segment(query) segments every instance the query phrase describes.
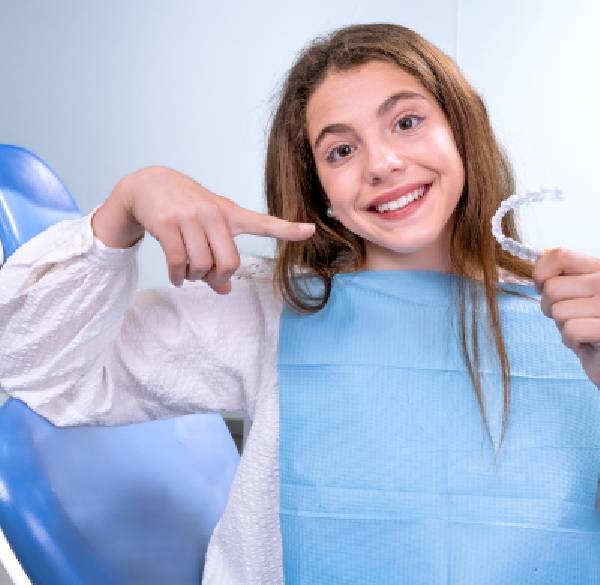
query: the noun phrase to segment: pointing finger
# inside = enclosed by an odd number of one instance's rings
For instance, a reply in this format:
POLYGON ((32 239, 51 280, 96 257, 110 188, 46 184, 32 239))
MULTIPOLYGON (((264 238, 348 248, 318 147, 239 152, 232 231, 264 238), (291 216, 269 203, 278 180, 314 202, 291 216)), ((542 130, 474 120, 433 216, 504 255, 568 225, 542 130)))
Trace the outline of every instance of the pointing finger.
POLYGON ((281 240, 300 241, 306 239, 314 234, 316 227, 314 223, 306 223, 292 222, 269 215, 238 207, 235 211, 229 214, 230 228, 234 236, 240 234, 251 234, 261 236, 273 237, 281 240))

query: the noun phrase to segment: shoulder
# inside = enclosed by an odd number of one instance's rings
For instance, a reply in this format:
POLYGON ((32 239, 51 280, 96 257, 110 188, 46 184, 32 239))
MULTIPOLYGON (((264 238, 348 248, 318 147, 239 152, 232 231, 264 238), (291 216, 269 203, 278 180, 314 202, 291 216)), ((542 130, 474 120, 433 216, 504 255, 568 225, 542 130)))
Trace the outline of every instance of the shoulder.
POLYGON ((229 294, 218 294, 204 281, 184 281, 182 288, 171 286, 139 290, 129 310, 128 321, 131 326, 155 331, 164 342, 178 344, 180 338, 193 339, 196 345, 204 347, 220 347, 224 354, 233 355, 237 351, 248 352, 252 346, 261 347, 254 342, 270 338, 276 334, 281 305, 272 285, 272 259, 256 257, 244 257, 238 270, 231 279, 232 286, 229 294))
MULTIPOLYGON (((267 289, 271 286, 273 280, 275 260, 273 258, 253 255, 240 255, 240 265, 231 278, 232 286, 232 290, 246 290, 250 288, 267 289)), ((226 298, 230 295, 219 295, 212 290, 206 282, 199 280, 197 281, 185 281, 181 290, 187 290, 202 291, 216 298, 226 298)))
POLYGON ((235 304, 252 305, 257 303, 261 305, 277 304, 274 297, 275 293, 273 281, 275 259, 268 257, 249 255, 240 255, 240 265, 231 278, 232 289, 230 293, 225 295, 220 295, 213 291, 205 281, 185 281, 181 290, 186 290, 194 296, 200 295, 207 297, 222 307, 235 304))
POLYGON ((252 255, 242 255, 240 258, 240 265, 233 278, 237 279, 271 281, 273 280, 275 259, 269 257, 252 255))
POLYGON ((205 281, 185 281, 180 289, 174 286, 139 290, 136 294, 136 305, 145 309, 159 308, 172 313, 195 315, 201 314, 203 319, 217 318, 221 319, 235 316, 239 318, 242 314, 249 318, 277 311, 278 307, 274 293, 273 280, 273 270, 274 260, 268 257, 252 256, 241 256, 241 265, 231 278, 232 288, 230 293, 222 295, 218 294, 205 281))
POLYGON ((230 294, 224 296, 231 296, 231 301, 252 306, 255 313, 267 329, 278 322, 278 317, 282 308, 282 301, 281 296, 274 283, 274 274, 275 260, 269 257, 249 255, 240 256, 240 266, 231 278, 232 290, 230 294))
POLYGON ((275 259, 269 257, 250 255, 240 255, 240 265, 231 278, 231 292, 224 295, 217 294, 205 281, 185 282, 183 289, 187 288, 195 299, 203 298, 215 313, 220 315, 220 320, 245 320, 249 323, 271 323, 281 310, 281 303, 273 281, 275 259))

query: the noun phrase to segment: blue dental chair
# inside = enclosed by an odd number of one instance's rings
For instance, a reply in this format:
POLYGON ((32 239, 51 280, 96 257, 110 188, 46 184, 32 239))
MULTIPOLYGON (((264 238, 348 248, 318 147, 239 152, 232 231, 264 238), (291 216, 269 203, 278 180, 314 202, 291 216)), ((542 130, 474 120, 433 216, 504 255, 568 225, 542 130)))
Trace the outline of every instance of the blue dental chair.
MULTIPOLYGON (((6 543, 32 585, 199 585, 208 541, 225 505, 240 457, 224 421, 219 414, 200 414, 114 427, 57 428, 19 401, 12 398, 0 405, 0 544, 6 543)), ((57 221, 80 216, 78 207, 58 177, 33 153, 18 147, 0 144, 0 237, 5 259, 28 240, 57 221)))

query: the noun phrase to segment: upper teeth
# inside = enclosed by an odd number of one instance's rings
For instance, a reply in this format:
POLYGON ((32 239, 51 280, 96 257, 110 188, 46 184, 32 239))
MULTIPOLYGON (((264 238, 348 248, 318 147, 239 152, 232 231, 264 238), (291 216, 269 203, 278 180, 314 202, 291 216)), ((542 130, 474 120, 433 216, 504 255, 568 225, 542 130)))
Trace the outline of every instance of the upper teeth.
POLYGON ((376 206, 376 211, 381 212, 392 210, 399 209, 407 205, 411 202, 420 197, 424 194, 425 190, 425 186, 421 186, 421 187, 412 192, 405 195, 395 200, 376 206))

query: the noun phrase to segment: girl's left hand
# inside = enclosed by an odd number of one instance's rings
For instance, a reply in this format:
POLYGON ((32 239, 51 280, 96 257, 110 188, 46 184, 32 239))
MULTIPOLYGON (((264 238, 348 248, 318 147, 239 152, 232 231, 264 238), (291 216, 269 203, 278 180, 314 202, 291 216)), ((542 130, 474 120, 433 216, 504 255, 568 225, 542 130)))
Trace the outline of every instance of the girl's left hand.
POLYGON ((548 317, 552 318, 562 335, 563 343, 576 354, 590 380, 600 388, 600 259, 560 248, 544 250, 534 265, 533 276, 537 292, 542 295, 541 302, 542 312, 548 317))

